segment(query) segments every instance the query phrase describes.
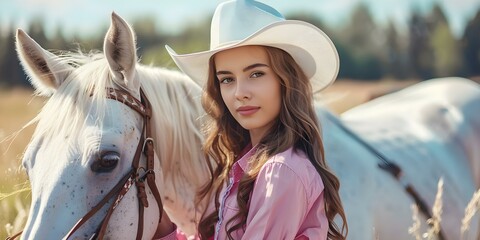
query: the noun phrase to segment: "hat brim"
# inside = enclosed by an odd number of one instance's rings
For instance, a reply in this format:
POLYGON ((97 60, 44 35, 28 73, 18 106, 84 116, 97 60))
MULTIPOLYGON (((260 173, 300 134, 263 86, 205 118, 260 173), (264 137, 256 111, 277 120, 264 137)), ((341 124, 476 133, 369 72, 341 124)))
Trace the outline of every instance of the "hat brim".
POLYGON ((322 31, 313 25, 306 22, 294 20, 286 20, 273 23, 259 30, 243 40, 225 44, 217 48, 206 51, 188 54, 178 54, 171 48, 167 44, 166 49, 174 61, 181 70, 199 84, 203 85, 208 77, 208 69, 209 59, 215 54, 222 51, 242 46, 255 45, 269 46, 279 48, 290 54, 311 81, 313 92, 321 91, 335 81, 339 70, 339 59, 337 51, 334 45, 328 36, 322 31))

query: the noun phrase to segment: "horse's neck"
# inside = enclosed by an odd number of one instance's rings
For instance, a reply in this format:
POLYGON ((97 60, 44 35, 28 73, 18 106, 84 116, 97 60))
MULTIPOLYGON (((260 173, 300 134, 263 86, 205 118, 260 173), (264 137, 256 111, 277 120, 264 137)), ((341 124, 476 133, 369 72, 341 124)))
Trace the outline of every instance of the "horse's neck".
POLYGON ((325 144, 332 140, 336 141, 337 137, 342 138, 343 135, 348 136, 345 134, 341 134, 343 133, 342 128, 343 123, 339 116, 335 114, 327 108, 321 103, 316 103, 315 110, 319 124, 321 128, 322 135, 324 139, 324 144, 325 144))
POLYGON ((349 162, 352 158, 357 157, 350 151, 346 151, 343 149, 348 149, 350 144, 354 143, 351 138, 342 128, 342 123, 340 118, 321 104, 322 103, 317 103, 315 109, 318 121, 321 129, 326 159, 330 167, 332 167, 334 170, 341 171, 340 166, 349 162))
POLYGON ((195 197, 200 187, 204 185, 209 178, 209 173, 202 149, 203 135, 201 131, 202 123, 205 114, 200 104, 200 98, 202 91, 200 87, 180 73, 164 69, 154 68, 141 68, 141 78, 150 80, 141 83, 144 90, 152 105, 153 125, 156 153, 159 158, 161 168, 164 204, 167 211, 171 217, 183 231, 193 235, 195 228, 195 218, 199 217, 204 206, 195 205, 195 197))
POLYGON ((201 88, 191 80, 179 72, 161 68, 142 66, 138 68, 139 72, 139 76, 142 80, 142 86, 146 94, 152 105, 152 117, 155 136, 158 154, 165 169, 162 171, 171 171, 175 174, 180 171, 179 175, 192 176, 197 171, 198 159, 202 157, 201 145, 203 141, 203 136, 200 129, 202 125, 202 117, 204 114, 200 104, 201 88))

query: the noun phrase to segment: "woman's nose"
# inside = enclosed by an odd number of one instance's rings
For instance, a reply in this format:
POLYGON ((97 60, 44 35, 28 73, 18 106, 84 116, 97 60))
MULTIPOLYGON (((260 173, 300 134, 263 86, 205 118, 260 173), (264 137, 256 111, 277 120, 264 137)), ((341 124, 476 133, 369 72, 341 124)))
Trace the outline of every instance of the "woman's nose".
POLYGON ((237 79, 236 82, 235 98, 240 101, 242 101, 251 97, 251 93, 249 89, 248 83, 245 80, 241 79, 237 79))

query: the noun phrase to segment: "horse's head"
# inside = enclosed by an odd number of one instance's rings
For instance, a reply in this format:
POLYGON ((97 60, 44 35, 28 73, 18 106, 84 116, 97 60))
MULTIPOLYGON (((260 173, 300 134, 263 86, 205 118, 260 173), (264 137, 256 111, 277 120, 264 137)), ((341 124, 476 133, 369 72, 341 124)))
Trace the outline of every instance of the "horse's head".
MULTIPOLYGON (((24 155, 23 164, 31 181, 32 205, 23 235, 24 239, 58 239, 66 235, 79 219, 96 206, 119 181, 131 171, 133 158, 141 140, 144 121, 142 115, 120 101, 109 98, 106 89, 120 89, 139 99, 141 87, 152 103, 155 113, 150 120, 155 122, 152 127, 155 148, 159 157, 155 153, 155 166, 156 180, 168 211, 173 205, 178 204, 178 194, 172 194, 175 184, 164 183, 164 171, 170 171, 173 175, 177 169, 189 164, 191 169, 195 169, 195 164, 178 162, 171 164, 168 160, 200 158, 201 135, 197 125, 187 121, 197 121, 200 114, 198 101, 191 98, 201 91, 199 87, 182 75, 171 71, 141 66, 137 63, 135 36, 133 31, 125 21, 113 13, 110 27, 105 37, 103 54, 64 54, 59 56, 45 50, 24 32, 18 29, 16 46, 21 63, 38 93, 50 97, 36 119, 37 127, 24 155), (163 88, 155 88, 155 82, 163 82, 163 88), (167 83, 176 77, 180 84, 167 83), (189 141, 191 148, 182 149, 189 141), (184 140, 178 140, 181 134, 184 140), (161 165, 158 158, 163 159, 161 165), (180 94, 180 88, 185 94, 180 94), (187 134, 195 135, 189 138, 187 134)), ((134 239, 137 232, 139 213, 136 185, 127 192, 111 216, 105 236, 113 239, 134 239)), ((156 229, 159 217, 159 210, 150 189, 146 186, 149 208, 145 210, 144 237, 151 238, 156 229)), ((74 238, 87 239, 96 231, 114 199, 113 198, 73 234, 74 238)), ((185 190, 189 190, 183 203, 193 201, 194 187, 188 180, 183 181, 185 190)), ((194 216, 193 207, 184 206, 185 215, 194 216)), ((180 217, 180 226, 186 227, 186 217, 180 217)), ((145 157, 141 154, 140 166, 144 165, 145 157)), ((191 174, 184 171, 174 176, 191 174)), ((193 177, 192 181, 203 182, 193 177)), ((138 175, 144 174, 140 168, 138 175)))

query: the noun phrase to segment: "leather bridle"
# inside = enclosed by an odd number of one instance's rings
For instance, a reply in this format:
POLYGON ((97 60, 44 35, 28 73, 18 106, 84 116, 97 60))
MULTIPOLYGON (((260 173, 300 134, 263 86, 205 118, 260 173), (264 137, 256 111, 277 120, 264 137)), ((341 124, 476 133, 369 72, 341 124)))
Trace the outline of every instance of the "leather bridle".
MULTIPOLYGON (((103 207, 108 202, 115 197, 100 225, 90 239, 103 239, 109 220, 113 212, 134 183, 137 188, 137 194, 139 205, 139 215, 136 239, 138 240, 142 239, 144 224, 144 209, 149 206, 145 189, 145 181, 146 181, 157 203, 160 215, 159 223, 162 217, 163 207, 161 197, 155 182, 154 161, 154 142, 151 130, 150 120, 152 116, 152 111, 150 103, 144 94, 142 89, 140 89, 140 101, 134 97, 127 91, 113 88, 107 88, 107 98, 121 102, 137 112, 143 117, 143 129, 132 163, 131 170, 106 194, 104 198, 80 219, 71 229, 63 239, 67 239, 71 236, 103 207), (139 167, 140 158, 142 153, 146 156, 146 167, 139 167), (143 172, 138 171, 143 169, 143 172)), ((7 239, 14 239, 20 236, 22 232, 20 232, 11 237, 7 237, 7 239)))

